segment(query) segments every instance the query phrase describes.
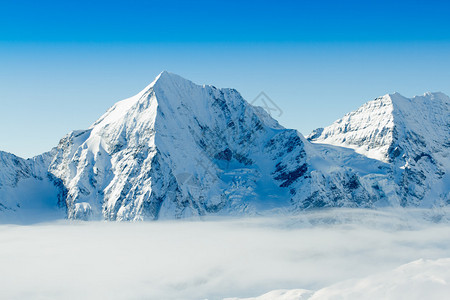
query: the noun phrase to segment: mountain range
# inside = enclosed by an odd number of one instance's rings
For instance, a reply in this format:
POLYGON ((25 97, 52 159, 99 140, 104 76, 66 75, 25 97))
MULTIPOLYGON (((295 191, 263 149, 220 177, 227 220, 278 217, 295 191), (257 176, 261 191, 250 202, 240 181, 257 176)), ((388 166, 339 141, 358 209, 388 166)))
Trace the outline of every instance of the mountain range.
POLYGON ((429 93, 409 99, 395 93, 372 100, 327 127, 316 129, 306 138, 296 130, 284 128, 262 108, 251 105, 234 89, 221 89, 207 85, 201 86, 172 73, 162 72, 153 82, 135 96, 118 102, 86 130, 73 131, 63 137, 57 146, 46 153, 26 160, 0 150, 0 218, 35 218, 39 216, 88 220, 112 220, 123 221, 168 219, 210 215, 254 215, 277 211, 286 212, 329 207, 376 207, 391 206, 436 207, 450 204, 450 98, 442 93, 429 93))

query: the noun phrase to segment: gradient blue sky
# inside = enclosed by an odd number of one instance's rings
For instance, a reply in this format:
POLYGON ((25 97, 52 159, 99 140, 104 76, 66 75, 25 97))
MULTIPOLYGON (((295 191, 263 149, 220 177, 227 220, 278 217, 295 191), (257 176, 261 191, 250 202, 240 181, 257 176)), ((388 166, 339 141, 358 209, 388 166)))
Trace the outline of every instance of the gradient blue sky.
POLYGON ((138 92, 163 70, 174 72, 197 83, 237 88, 249 102, 261 91, 265 91, 284 112, 279 120, 284 126, 298 129, 305 135, 316 127, 325 126, 367 101, 384 94, 397 91, 406 96, 412 96, 429 91, 441 91, 450 95, 450 5, 442 1, 158 1, 0 1, 0 149, 27 157, 49 150, 70 130, 86 128, 114 103, 138 92))

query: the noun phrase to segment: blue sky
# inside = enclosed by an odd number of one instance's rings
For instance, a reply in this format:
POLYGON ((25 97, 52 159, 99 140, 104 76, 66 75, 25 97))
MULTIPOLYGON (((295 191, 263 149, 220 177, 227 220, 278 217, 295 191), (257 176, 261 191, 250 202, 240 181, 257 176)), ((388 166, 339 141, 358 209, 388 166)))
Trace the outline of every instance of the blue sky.
POLYGON ((409 97, 429 91, 441 91, 450 95, 450 5, 440 1, 322 1, 206 1, 8 1, 0 0, 0 149, 27 157, 49 150, 70 130, 86 128, 115 102, 134 94, 147 85, 162 70, 170 71, 202 84, 237 88, 249 102, 261 91, 265 91, 284 112, 279 121, 287 127, 299 129, 305 135, 315 128, 327 125, 347 112, 378 96, 397 91, 409 97))

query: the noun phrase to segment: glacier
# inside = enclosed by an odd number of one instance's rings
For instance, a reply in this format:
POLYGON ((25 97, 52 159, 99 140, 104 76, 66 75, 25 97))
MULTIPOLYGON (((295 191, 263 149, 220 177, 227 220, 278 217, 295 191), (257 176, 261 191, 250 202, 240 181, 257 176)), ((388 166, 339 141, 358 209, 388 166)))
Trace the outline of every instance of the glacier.
POLYGON ((305 138, 298 130, 284 128, 263 109, 249 104, 235 89, 221 89, 208 85, 198 85, 177 75, 164 71, 154 81, 135 96, 118 102, 86 130, 76 130, 63 137, 57 146, 45 154, 27 160, 0 151, 0 217, 5 220, 17 216, 26 219, 35 214, 50 215, 56 218, 66 217, 70 219, 128 221, 172 219, 216 215, 223 216, 262 215, 277 212, 296 212, 318 208, 337 207, 369 208, 378 207, 440 207, 450 204, 449 154, 450 126, 449 97, 440 93, 430 93, 409 99, 397 94, 389 94, 371 101, 327 127, 316 130, 305 138))

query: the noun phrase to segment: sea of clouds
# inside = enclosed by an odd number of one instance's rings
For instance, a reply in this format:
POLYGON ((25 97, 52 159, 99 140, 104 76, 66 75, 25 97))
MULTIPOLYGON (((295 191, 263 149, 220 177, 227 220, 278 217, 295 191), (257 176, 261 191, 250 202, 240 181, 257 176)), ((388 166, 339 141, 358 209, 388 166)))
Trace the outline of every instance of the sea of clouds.
POLYGON ((450 257, 450 229, 449 212, 440 209, 428 210, 399 209, 384 210, 332 209, 305 213, 294 216, 280 216, 241 218, 210 218, 190 220, 128 223, 61 221, 28 225, 14 224, 0 224, 0 299, 222 299, 228 297, 247 297, 256 296, 278 289, 303 289, 315 291, 346 280, 353 280, 393 270, 404 264, 421 259, 435 260, 450 257))

